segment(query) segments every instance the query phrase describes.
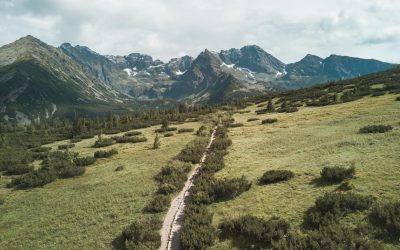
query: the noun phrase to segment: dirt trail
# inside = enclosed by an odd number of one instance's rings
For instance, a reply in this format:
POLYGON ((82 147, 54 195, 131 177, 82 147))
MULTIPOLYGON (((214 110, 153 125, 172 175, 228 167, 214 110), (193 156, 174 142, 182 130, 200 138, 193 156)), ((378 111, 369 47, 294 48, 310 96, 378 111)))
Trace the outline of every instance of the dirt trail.
POLYGON ((211 145, 215 138, 216 130, 216 126, 213 130, 207 149, 204 153, 199 164, 197 164, 185 183, 184 187, 176 198, 172 202, 165 218, 163 224, 161 231, 161 243, 160 250, 176 250, 180 249, 180 245, 179 241, 183 219, 184 214, 183 214, 185 206, 190 198, 191 190, 192 185, 193 187, 193 182, 206 158, 209 149, 211 145))

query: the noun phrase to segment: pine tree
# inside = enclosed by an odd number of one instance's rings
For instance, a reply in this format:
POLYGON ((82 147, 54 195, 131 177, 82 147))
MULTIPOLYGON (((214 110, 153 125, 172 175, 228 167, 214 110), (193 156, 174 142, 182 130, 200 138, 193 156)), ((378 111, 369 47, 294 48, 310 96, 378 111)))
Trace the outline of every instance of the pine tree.
POLYGON ((153 148, 153 149, 157 149, 159 148, 161 144, 158 133, 156 133, 156 135, 154 139, 153 148))
POLYGON ((270 98, 268 101, 267 108, 266 108, 268 112, 273 112, 274 111, 274 107, 272 103, 272 101, 270 98))
POLYGON ((169 121, 167 119, 163 119, 162 123, 161 128, 164 129, 168 128, 169 124, 169 121))

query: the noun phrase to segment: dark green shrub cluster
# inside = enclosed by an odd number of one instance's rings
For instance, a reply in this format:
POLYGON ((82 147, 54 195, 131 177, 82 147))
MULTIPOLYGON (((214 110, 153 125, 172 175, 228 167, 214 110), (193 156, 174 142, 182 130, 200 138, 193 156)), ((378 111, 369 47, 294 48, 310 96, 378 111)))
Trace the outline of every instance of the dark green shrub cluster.
POLYGON ((161 195, 157 194, 159 195, 155 195, 152 200, 148 203, 144 209, 145 212, 152 213, 157 213, 162 212, 167 210, 170 204, 171 200, 170 196, 165 195, 161 195))
POLYGON ((373 91, 371 95, 371 97, 377 97, 382 96, 386 94, 386 91, 378 90, 377 91, 373 91))
POLYGON ((389 131, 393 129, 394 128, 390 125, 369 125, 362 128, 360 128, 359 133, 384 133, 389 131))
POLYGON ((195 140, 191 142, 178 154, 177 159, 184 162, 190 162, 194 164, 199 163, 205 151, 208 144, 208 139, 206 138, 196 138, 195 140))
POLYGON ((219 228, 221 232, 221 237, 224 238, 240 239, 241 243, 245 245, 246 249, 250 249, 253 244, 257 244, 256 249, 261 247, 270 247, 272 243, 280 240, 285 237, 288 233, 290 228, 290 224, 284 220, 279 218, 273 218, 266 220, 250 215, 246 215, 236 219, 224 221, 225 222, 220 223, 219 228))
POLYGON ((123 231, 122 236, 126 250, 152 249, 158 249, 161 243, 161 239, 160 237, 159 230, 162 225, 162 221, 155 217, 151 217, 136 221, 129 226, 123 231))
POLYGON ((138 131, 130 131, 132 132, 128 132, 123 135, 128 137, 131 136, 137 136, 142 134, 142 132, 138 131))
POLYGON ((72 143, 68 144, 58 145, 58 149, 60 150, 64 150, 69 149, 75 147, 75 144, 72 143))
POLYGON ((187 175, 191 169, 191 165, 190 164, 177 161, 172 161, 162 168, 160 172, 154 177, 155 180, 160 183, 161 187, 163 185, 167 185, 172 186, 177 190, 178 190, 182 189, 187 178, 187 175))
POLYGON ((270 124, 275 123, 279 120, 275 118, 269 118, 267 119, 262 120, 262 124, 270 124))
POLYGON ((203 125, 197 130, 196 135, 201 137, 205 137, 209 135, 209 129, 205 126, 203 125))
POLYGON ((58 177, 61 178, 69 178, 83 175, 85 172, 85 168, 81 167, 79 167, 71 163, 72 164, 68 164, 61 167, 63 168, 58 169, 58 177))
POLYGON ((277 242, 273 242, 273 249, 278 250, 314 250, 329 249, 368 250, 384 250, 383 246, 375 240, 371 240, 364 235, 348 228, 334 224, 324 227, 322 227, 317 230, 310 231, 306 234, 301 235, 295 232, 291 232, 277 242))
POLYGON ((137 136, 127 137, 129 136, 123 136, 121 137, 115 137, 115 141, 118 143, 133 143, 146 142, 147 140, 147 138, 142 136, 141 137, 137 136))
POLYGON ((40 170, 35 170, 16 178, 13 178, 10 184, 11 187, 14 187, 24 189, 31 188, 40 187, 52 182, 57 178, 57 174, 56 171, 48 169, 38 169, 40 170))
POLYGON ((400 235, 400 202, 392 202, 381 205, 373 207, 373 208, 369 216, 369 220, 373 226, 376 230, 378 234, 384 237, 396 239, 399 239, 400 235))
POLYGON ((395 100, 398 101, 400 101, 400 96, 397 96, 395 100))
POLYGON ((226 153, 226 151, 224 150, 213 150, 208 154, 204 163, 202 166, 202 171, 206 172, 207 173, 214 173, 220 170, 225 167, 224 160, 223 158, 226 153))
POLYGON ((46 147, 40 146, 42 147, 38 147, 30 149, 31 152, 40 153, 47 152, 51 150, 51 147, 46 147))
POLYGON ((347 168, 335 166, 336 167, 324 167, 321 172, 320 175, 321 175, 321 179, 325 182, 329 182, 333 183, 340 182, 344 181, 344 180, 353 178, 355 174, 355 168, 356 167, 352 166, 349 168, 347 168))
POLYGON ((194 132, 194 129, 192 128, 182 128, 178 130, 178 133, 183 133, 194 132))
POLYGON ((343 182, 340 184, 336 190, 339 191, 349 191, 353 189, 354 189, 354 185, 353 185, 348 181, 344 181, 346 182, 343 182))
POLYGON ((112 149, 107 151, 105 150, 101 150, 94 152, 94 157, 97 158, 108 158, 112 156, 113 155, 117 154, 119 152, 115 149, 112 149))
POLYGON ((100 139, 96 140, 95 144, 92 146, 95 148, 97 148, 109 146, 113 144, 114 144, 114 140, 113 140, 110 138, 98 138, 100 139))
POLYGON ((4 174, 7 175, 19 175, 27 173, 33 170, 34 169, 33 166, 27 164, 19 163, 15 163, 15 164, 4 167, 3 166, 4 174))
POLYGON ((228 125, 228 127, 233 128, 239 127, 243 127, 244 126, 243 123, 232 123, 228 125))
POLYGON ((258 118, 250 118, 246 121, 249 122, 261 120, 258 118))
POLYGON ((124 170, 124 166, 121 165, 119 166, 114 170, 117 172, 124 170))
POLYGON ((157 129, 154 131, 158 133, 169 132, 175 131, 179 130, 175 127, 166 127, 168 128, 163 128, 157 129))
POLYGON ((174 193, 178 191, 176 186, 168 183, 165 183, 160 185, 157 192, 158 194, 167 195, 174 193))
POLYGON ((214 243, 216 236, 216 231, 212 224, 213 215, 209 212, 205 206, 200 206, 190 205, 185 208, 185 217, 181 234, 180 241, 182 249, 190 249, 194 250, 199 249, 206 249, 214 243))
POLYGON ((88 157, 84 157, 76 158, 73 160, 76 165, 82 167, 91 165, 95 163, 96 160, 97 159, 91 156, 86 156, 88 157))
POLYGON ((288 170, 270 170, 266 172, 258 180, 259 185, 264 185, 276 183, 289 180, 290 179, 294 177, 294 173, 288 170))
POLYGON ((165 132, 164 137, 170 137, 174 136, 174 133, 166 133, 165 132))
POLYGON ((317 199, 314 206, 308 209, 304 217, 304 223, 303 225, 307 228, 318 228, 321 226, 326 226, 338 221, 342 216, 352 212, 368 210, 371 207, 373 200, 371 196, 364 196, 352 193, 327 193, 323 196, 318 198, 317 199))

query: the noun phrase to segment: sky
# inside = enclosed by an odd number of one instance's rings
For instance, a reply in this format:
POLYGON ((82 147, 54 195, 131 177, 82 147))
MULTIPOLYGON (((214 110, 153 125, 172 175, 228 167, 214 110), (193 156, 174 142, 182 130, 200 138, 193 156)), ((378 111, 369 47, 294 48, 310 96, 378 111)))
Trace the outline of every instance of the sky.
POLYGON ((84 45, 101 54, 125 55, 135 52, 145 53, 164 61, 187 54, 195 57, 206 48, 216 51, 256 44, 285 63, 297 62, 307 54, 313 54, 324 57, 334 54, 376 59, 400 64, 400 1, 395 0, 241 0, 0 0, 0 46, 14 41, 21 37, 30 34, 53 46, 58 46, 65 41, 75 45, 84 45))

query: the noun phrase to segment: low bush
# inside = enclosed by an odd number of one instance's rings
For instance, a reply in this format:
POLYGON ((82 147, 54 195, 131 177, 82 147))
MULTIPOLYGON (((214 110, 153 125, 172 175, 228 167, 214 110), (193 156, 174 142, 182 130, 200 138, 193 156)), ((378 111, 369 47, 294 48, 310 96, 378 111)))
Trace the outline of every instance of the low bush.
POLYGON ((137 136, 142 134, 142 132, 138 131, 130 131, 132 132, 128 132, 123 135, 126 137, 133 136, 137 136))
POLYGON ((180 241, 182 249, 190 249, 194 250, 201 249, 206 249, 214 244, 216 236, 216 231, 212 224, 213 215, 209 212, 205 206, 200 206, 190 205, 185 208, 184 213, 185 217, 181 234, 180 241))
POLYGON ((113 144, 114 144, 114 140, 113 140, 109 138, 101 138, 97 140, 96 140, 95 144, 92 146, 95 148, 97 148, 109 146, 113 144))
POLYGON ((212 151, 208 154, 204 163, 202 167, 202 171, 209 173, 214 173, 220 170, 225 166, 223 157, 226 153, 226 151, 222 150, 216 150, 212 151))
POLYGON ((289 233, 290 225, 289 223, 282 219, 274 217, 268 220, 266 220, 250 215, 246 215, 236 219, 230 220, 225 221, 219 224, 219 229, 221 232, 221 238, 233 238, 235 239, 240 238, 243 245, 246 245, 245 249, 253 249, 252 245, 255 244, 259 246, 256 249, 262 246, 263 248, 271 246, 273 242, 278 241, 282 239, 289 233))
POLYGON ((373 208, 369 216, 369 220, 380 236, 396 239, 400 239, 400 202, 398 201, 384 204, 373 207, 373 208))
POLYGON ((208 136, 209 132, 208 128, 206 126, 202 125, 197 131, 196 134, 197 136, 204 137, 208 136))
POLYGON ((10 165, 4 168, 5 172, 4 174, 7 175, 19 175, 27 173, 33 170, 35 168, 32 166, 27 164, 17 163, 19 164, 10 165))
POLYGON ((112 156, 113 155, 117 154, 119 152, 115 149, 110 149, 112 150, 104 151, 106 150, 101 150, 94 152, 94 157, 97 158, 108 158, 112 156))
POLYGON ((359 133, 384 133, 389 131, 393 129, 394 128, 390 125, 369 125, 362 128, 360 128, 359 133))
POLYGON ((355 168, 356 167, 352 166, 349 168, 347 168, 335 166, 336 167, 324 167, 320 173, 322 181, 334 183, 344 181, 344 180, 353 178, 355 174, 355 168))
POLYGON ((228 125, 228 127, 233 128, 239 127, 243 127, 244 126, 243 123, 232 123, 228 125))
POLYGON ((321 226, 327 226, 335 222, 338 222, 341 217, 349 213, 359 211, 363 211, 369 209, 373 203, 373 198, 370 196, 364 196, 352 193, 327 193, 323 196, 316 199, 315 205, 306 211, 304 218, 303 226, 307 228, 311 228, 315 229, 321 226))
POLYGON ((39 153, 47 152, 51 150, 51 147, 46 147, 40 146, 42 147, 38 147, 30 149, 32 152, 39 153))
POLYGON ((382 96, 386 94, 386 91, 375 91, 370 95, 373 97, 377 97, 382 96))
POLYGON ((275 123, 279 120, 275 118, 269 118, 267 119, 262 120, 262 124, 270 124, 275 123))
POLYGON ((129 226, 123 231, 122 236, 125 245, 125 249, 129 250, 150 249, 158 249, 161 243, 161 238, 159 232, 159 230, 162 225, 162 221, 155 217, 151 217, 136 221, 129 226))
POLYGON ((57 174, 54 170, 48 169, 38 169, 40 170, 35 170, 21 176, 12 179, 10 186, 23 189, 38 187, 40 187, 52 182, 53 181, 57 178, 57 174))
POLYGON ((177 155, 177 159, 184 162, 190 162, 194 164, 195 164, 199 163, 206 149, 208 142, 207 138, 197 138, 191 142, 177 155))
POLYGON ((119 166, 115 169, 116 172, 124 170, 124 166, 121 165, 119 166))
POLYGON ((400 96, 397 96, 395 100, 398 101, 400 101, 400 96))
POLYGON ((354 184, 353 186, 350 182, 346 181, 344 182, 342 182, 338 187, 336 190, 339 191, 350 191, 350 190, 354 189, 354 184))
POLYGON ((97 159, 91 156, 87 156, 87 157, 76 158, 73 160, 75 164, 76 165, 82 167, 92 165, 96 160, 97 159))
POLYGON ((212 151, 219 150, 225 150, 230 146, 232 145, 232 140, 228 138, 216 138, 213 143, 212 142, 211 149, 212 151))
POLYGON ((152 213, 159 213, 167 210, 170 205, 171 199, 169 196, 165 195, 161 195, 157 194, 159 195, 155 195, 151 201, 146 206, 144 209, 145 212, 152 213))
POLYGON ((146 142, 147 140, 147 138, 142 136, 140 137, 136 136, 130 137, 125 136, 121 137, 115 137, 115 141, 118 143, 133 143, 146 142))
POLYGON ((169 185, 174 186, 176 190, 178 190, 182 189, 187 178, 187 174, 191 169, 191 165, 187 163, 185 163, 178 161, 172 161, 162 168, 160 172, 154 177, 155 180, 160 183, 161 187, 163 185, 169 185))
POLYGON ((176 186, 172 185, 174 184, 165 183, 165 184, 160 185, 157 192, 158 194, 167 195, 171 194, 177 191, 178 191, 176 187, 176 186))
POLYGON ((175 127, 168 127, 164 128, 156 129, 155 132, 159 133, 168 132, 175 131, 179 130, 175 127))
POLYGON ((185 133, 194 132, 194 129, 192 128, 182 128, 178 130, 178 133, 185 133))
POLYGON ((261 120, 258 118, 250 118, 246 121, 249 122, 261 120))
POLYGON ((75 147, 75 144, 71 144, 73 143, 69 144, 58 145, 58 150, 64 150, 75 147))
POLYGON ((174 136, 174 133, 166 133, 165 132, 164 137, 170 137, 174 136))
POLYGON ((69 178, 83 175, 85 172, 85 168, 76 166, 77 165, 70 164, 66 166, 59 170, 58 177, 63 178, 69 178))
POLYGON ((259 185, 264 185, 276 183, 289 180, 290 179, 294 177, 294 173, 288 170, 270 170, 266 172, 258 180, 259 185))

